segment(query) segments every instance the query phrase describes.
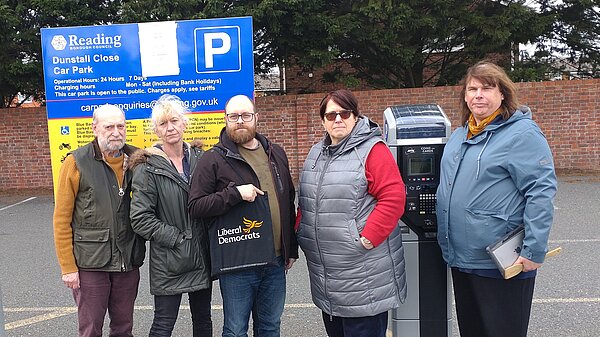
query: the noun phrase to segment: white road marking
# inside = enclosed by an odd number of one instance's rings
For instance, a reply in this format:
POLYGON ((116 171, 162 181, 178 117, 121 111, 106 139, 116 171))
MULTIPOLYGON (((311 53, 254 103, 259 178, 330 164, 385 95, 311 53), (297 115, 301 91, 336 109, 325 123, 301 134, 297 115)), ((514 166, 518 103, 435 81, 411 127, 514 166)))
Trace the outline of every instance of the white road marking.
POLYGON ((549 240, 549 243, 581 243, 600 242, 600 239, 565 239, 561 240, 549 240))
MULTIPOLYGON (((7 323, 5 325, 5 330, 10 330, 57 318, 76 313, 78 308, 74 307, 24 307, 22 308, 4 308, 4 312, 9 313, 30 313, 43 312, 44 314, 34 316, 29 318, 7 323)), ((284 306, 287 308, 317 308, 311 303, 299 303, 295 304, 288 304, 284 306)), ((153 306, 135 306, 135 310, 149 311, 153 311, 153 306)), ((223 305, 212 305, 212 310, 223 310, 223 305)), ((181 305, 180 309, 184 310, 188 310, 190 309, 189 305, 181 305)))
POLYGON ((556 303, 600 303, 600 298, 555 298, 537 299, 533 298, 533 303, 537 304, 556 303))
POLYGON ((6 210, 7 209, 18 205, 35 199, 38 197, 31 197, 29 198, 16 203, 0 208, 0 211, 6 210))
MULTIPOLYGON (((26 307, 22 308, 4 308, 4 312, 7 313, 43 312, 44 314, 39 315, 29 318, 7 323, 5 325, 5 330, 10 330, 57 318, 76 313, 78 309, 75 307, 26 307)), ((533 304, 541 304, 586 303, 600 303, 600 298, 533 298, 533 304)), ((313 303, 292 303, 284 305, 287 309, 293 309, 316 308, 313 303)), ((135 310, 153 310, 153 306, 135 306, 135 310)), ((212 305, 212 310, 223 310, 223 305, 212 305)), ((189 305, 181 305, 180 309, 189 310, 189 305)))
MULTIPOLYGON (((77 312, 77 309, 73 307, 64 307, 60 308, 49 308, 43 311, 50 311, 44 314, 35 316, 25 319, 19 320, 5 324, 5 329, 6 331, 21 327, 26 326, 64 316, 72 314, 77 312)), ((30 312, 22 309, 29 309, 27 308, 15 308, 14 312, 30 312)), ((5 312, 11 312, 10 308, 5 308, 5 312)), ((34 309, 44 309, 42 308, 31 308, 34 309)), ((39 310, 32 310, 35 311, 41 311, 39 310)))

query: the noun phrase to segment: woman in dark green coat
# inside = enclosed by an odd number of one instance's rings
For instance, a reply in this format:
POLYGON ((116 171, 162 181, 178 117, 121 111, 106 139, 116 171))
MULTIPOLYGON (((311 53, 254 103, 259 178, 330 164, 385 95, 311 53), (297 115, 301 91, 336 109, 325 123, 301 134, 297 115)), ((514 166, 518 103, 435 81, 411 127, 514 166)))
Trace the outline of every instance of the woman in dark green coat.
POLYGON ((208 238, 206 227, 190 219, 187 209, 189 184, 197 159, 202 155, 201 142, 189 144, 183 141, 183 136, 188 120, 185 115, 187 111, 180 99, 172 95, 162 95, 152 110, 152 125, 161 142, 147 149, 137 151, 130 160, 133 172, 131 211, 131 223, 135 232, 150 241, 150 290, 154 297, 154 320, 148 336, 171 336, 177 317, 182 294, 188 293, 193 325, 193 337, 212 336, 211 305, 211 296, 212 292, 208 248, 208 238))

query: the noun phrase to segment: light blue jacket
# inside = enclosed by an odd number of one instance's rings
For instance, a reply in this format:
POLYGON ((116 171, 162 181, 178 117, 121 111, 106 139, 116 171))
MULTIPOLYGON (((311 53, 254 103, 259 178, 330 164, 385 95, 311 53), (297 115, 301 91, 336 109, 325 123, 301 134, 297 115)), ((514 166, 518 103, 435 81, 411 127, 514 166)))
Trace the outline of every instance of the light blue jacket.
POLYGON ((467 127, 460 127, 454 131, 445 147, 442 158, 440 183, 437 193, 438 240, 445 260, 451 267, 478 269, 492 269, 496 267, 486 251, 487 247, 521 224, 525 225, 525 239, 521 256, 538 263, 544 262, 549 233, 553 220, 553 201, 557 188, 557 184, 551 151, 543 134, 532 118, 529 107, 521 107, 508 119, 488 125, 483 132, 467 140, 467 127))

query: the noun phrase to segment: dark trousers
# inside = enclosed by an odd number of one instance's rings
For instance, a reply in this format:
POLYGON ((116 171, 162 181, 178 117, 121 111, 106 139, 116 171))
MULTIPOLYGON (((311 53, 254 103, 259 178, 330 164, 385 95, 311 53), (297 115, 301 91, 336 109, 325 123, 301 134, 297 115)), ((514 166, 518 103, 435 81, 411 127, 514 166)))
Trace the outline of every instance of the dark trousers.
POLYGON ((461 337, 526 337, 527 333, 535 282, 535 277, 523 279, 511 279, 507 280, 483 277, 473 274, 461 272, 453 267, 452 274, 458 323, 461 337))
POLYGON ((374 316, 360 317, 341 317, 331 316, 322 311, 322 316, 326 331, 329 337, 385 337, 387 328, 388 317, 388 313, 387 311, 374 316))
POLYGON ((107 310, 110 318, 110 337, 132 337, 134 303, 137 296, 140 275, 138 269, 127 272, 79 271, 80 289, 73 289, 73 295, 78 308, 79 336, 84 337, 101 337, 104 320, 107 310))
MULTIPOLYGON (((164 296, 158 295, 154 296, 154 318, 149 335, 151 337, 170 337, 176 322, 182 297, 182 294, 164 296)), ((191 312, 193 328, 193 337, 212 337, 211 303, 212 291, 212 287, 194 292, 188 293, 188 298, 191 312)))

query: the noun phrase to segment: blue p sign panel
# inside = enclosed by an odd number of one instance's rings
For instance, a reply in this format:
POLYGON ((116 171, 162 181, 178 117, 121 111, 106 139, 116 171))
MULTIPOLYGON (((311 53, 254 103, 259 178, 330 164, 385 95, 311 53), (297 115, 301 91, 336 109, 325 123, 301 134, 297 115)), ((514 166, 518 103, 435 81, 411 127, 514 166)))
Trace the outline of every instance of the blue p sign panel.
POLYGON ((197 28, 194 32, 194 36, 196 47, 196 71, 200 73, 239 72, 241 68, 240 28, 235 26, 227 26, 223 27, 217 27, 197 28))

